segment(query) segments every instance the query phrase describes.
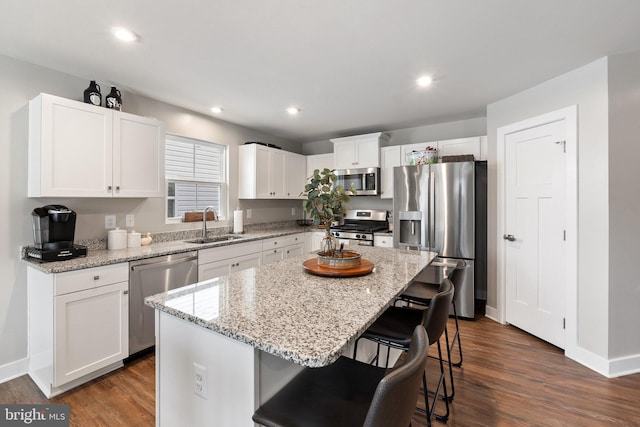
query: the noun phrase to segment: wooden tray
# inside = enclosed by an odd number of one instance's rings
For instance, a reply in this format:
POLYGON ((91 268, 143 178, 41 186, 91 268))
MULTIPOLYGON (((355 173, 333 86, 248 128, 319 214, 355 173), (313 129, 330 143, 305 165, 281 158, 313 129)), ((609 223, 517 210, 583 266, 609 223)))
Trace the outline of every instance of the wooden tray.
POLYGON ((303 262, 303 267, 308 273, 320 276, 333 277, 350 277, 366 275, 372 272, 374 268, 374 264, 370 261, 362 258, 359 266, 346 269, 333 269, 319 266, 317 262, 317 258, 312 258, 303 262))

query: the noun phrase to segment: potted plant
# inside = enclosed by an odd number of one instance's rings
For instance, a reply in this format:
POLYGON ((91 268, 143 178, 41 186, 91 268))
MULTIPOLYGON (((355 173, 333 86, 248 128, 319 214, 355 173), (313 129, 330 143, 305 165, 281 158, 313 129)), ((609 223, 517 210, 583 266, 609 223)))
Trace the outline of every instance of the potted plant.
POLYGON ((351 195, 355 194, 355 188, 346 189, 341 185, 334 185, 337 178, 333 170, 325 168, 321 171, 315 168, 313 175, 309 179, 302 194, 306 195, 307 199, 304 203, 304 207, 315 226, 322 225, 325 229, 326 235, 322 243, 320 254, 326 256, 335 258, 338 247, 338 241, 330 232, 331 223, 335 221, 346 212, 346 204, 349 200, 351 195))

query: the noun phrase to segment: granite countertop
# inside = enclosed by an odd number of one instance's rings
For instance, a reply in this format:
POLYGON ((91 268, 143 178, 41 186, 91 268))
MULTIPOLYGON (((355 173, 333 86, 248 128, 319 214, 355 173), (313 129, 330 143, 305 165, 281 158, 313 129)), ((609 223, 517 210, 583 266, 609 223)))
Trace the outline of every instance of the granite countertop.
POLYGON ((305 232, 301 227, 292 227, 273 230, 247 233, 238 235, 240 238, 230 241, 201 244, 187 243, 183 240, 178 240, 159 242, 154 242, 148 246, 118 250, 96 249, 89 249, 87 256, 62 261, 46 262, 40 262, 34 259, 23 258, 24 262, 33 267, 46 273, 58 273, 89 268, 154 257, 199 250, 204 249, 244 243, 253 241, 305 232))
POLYGON ((308 254, 191 285, 146 298, 145 302, 156 309, 250 345, 260 350, 308 367, 320 367, 333 363, 354 340, 361 335, 406 287, 412 278, 435 258, 437 253, 359 246, 358 251, 375 265, 374 271, 366 276, 347 278, 330 278, 311 275, 303 271, 303 261, 316 255, 308 254))

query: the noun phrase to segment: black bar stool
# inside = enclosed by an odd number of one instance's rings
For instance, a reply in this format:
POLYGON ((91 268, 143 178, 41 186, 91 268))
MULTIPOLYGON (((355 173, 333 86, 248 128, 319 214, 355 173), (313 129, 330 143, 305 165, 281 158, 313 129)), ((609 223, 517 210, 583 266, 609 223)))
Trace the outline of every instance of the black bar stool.
POLYGON ((427 334, 421 325, 414 329, 411 338, 411 345, 407 356, 401 365, 385 375, 385 369, 342 357, 333 364, 323 368, 306 368, 257 410, 252 417, 254 422, 271 427, 343 427, 360 426, 371 427, 410 426, 428 354, 429 347, 427 334))
POLYGON ((368 339, 378 344, 377 360, 379 356, 379 345, 384 345, 390 348, 395 348, 407 351, 412 339, 411 334, 416 325, 423 325, 429 338, 429 346, 437 342, 438 356, 440 367, 440 374, 437 385, 433 393, 434 397, 433 404, 429 404, 426 374, 423 378, 425 409, 427 420, 427 425, 431 426, 431 419, 435 415, 437 419, 446 422, 449 415, 449 401, 447 394, 444 366, 440 342, 440 338, 445 330, 451 303, 453 299, 454 287, 449 279, 444 279, 438 293, 432 298, 430 306, 426 309, 419 309, 404 307, 391 306, 368 328, 356 342, 354 349, 354 360, 357 355, 357 344, 359 339, 368 339), (441 395, 445 403, 446 410, 445 414, 435 414, 436 404, 441 395), (443 394, 439 393, 442 388, 443 394))
POLYGON ((449 278, 454 286, 454 297, 452 302, 453 314, 455 325, 455 331, 451 340, 449 338, 448 327, 445 328, 445 338, 447 345, 447 360, 449 373, 450 393, 446 398, 452 402, 455 395, 455 389, 452 366, 461 367, 462 363, 462 353, 456 304, 461 286, 463 269, 466 268, 464 261, 459 261, 453 264, 449 263, 435 262, 426 267, 417 277, 423 281, 414 280, 406 290, 400 295, 399 300, 416 305, 425 306, 429 306, 433 297, 438 291, 438 289, 445 278, 449 278), (457 341, 458 353, 459 357, 458 362, 453 362, 451 358, 457 341))

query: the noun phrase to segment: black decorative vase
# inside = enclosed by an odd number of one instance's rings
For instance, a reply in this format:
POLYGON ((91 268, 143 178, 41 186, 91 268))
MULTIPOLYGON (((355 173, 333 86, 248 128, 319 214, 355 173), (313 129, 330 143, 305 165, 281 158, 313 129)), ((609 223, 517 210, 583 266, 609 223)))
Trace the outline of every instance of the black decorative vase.
POLYGON ((120 91, 116 89, 113 85, 109 94, 105 98, 105 107, 116 110, 121 111, 122 103, 122 99, 120 91))
POLYGON ((102 100, 101 92, 100 87, 95 81, 91 81, 89 86, 84 92, 84 102, 92 105, 101 106, 102 100))

